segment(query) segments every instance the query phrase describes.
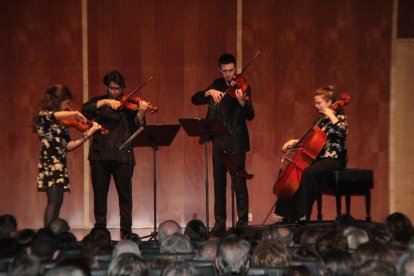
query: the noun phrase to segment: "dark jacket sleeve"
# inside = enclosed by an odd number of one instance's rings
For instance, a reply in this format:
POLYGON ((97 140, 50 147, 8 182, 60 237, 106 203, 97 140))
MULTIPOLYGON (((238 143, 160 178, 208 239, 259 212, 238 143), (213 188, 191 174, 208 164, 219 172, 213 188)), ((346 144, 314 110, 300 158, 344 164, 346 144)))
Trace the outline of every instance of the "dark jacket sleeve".
POLYGON ((242 107, 242 111, 246 119, 247 120, 252 121, 255 115, 255 114, 253 106, 251 96, 252 98, 251 87, 249 86, 246 91, 246 94, 248 97, 250 99, 245 101, 245 105, 242 107))
POLYGON ((211 96, 205 96, 205 92, 212 88, 217 89, 218 78, 215 80, 214 80, 212 84, 204 90, 197 92, 192 96, 192 102, 194 105, 198 105, 209 104, 211 99, 211 96))
POLYGON ((97 102, 103 98, 102 96, 98 96, 93 98, 87 102, 83 104, 81 108, 81 112, 86 118, 91 119, 95 118, 97 114, 97 102))
POLYGON ((210 100, 210 96, 206 97, 205 96, 205 92, 208 90, 202 90, 204 91, 200 91, 194 94, 191 99, 193 104, 198 105, 208 104, 210 100))
MULTIPOLYGON (((101 107, 98 110, 97 106, 97 102, 101 100, 109 98, 105 95, 103 96, 97 96, 93 98, 87 102, 82 105, 81 112, 87 118, 91 120, 91 119, 95 119, 98 123, 104 123, 108 121, 109 120, 116 120, 114 121, 120 120, 120 116, 121 117, 123 112, 120 112, 112 110, 109 106, 105 105, 101 107)), ((136 111, 133 111, 129 112, 131 110, 126 110, 130 113, 132 113, 131 112, 136 114, 136 111)), ((132 115, 127 115, 130 116, 132 115)), ((132 117, 134 116, 133 114, 132 117)))

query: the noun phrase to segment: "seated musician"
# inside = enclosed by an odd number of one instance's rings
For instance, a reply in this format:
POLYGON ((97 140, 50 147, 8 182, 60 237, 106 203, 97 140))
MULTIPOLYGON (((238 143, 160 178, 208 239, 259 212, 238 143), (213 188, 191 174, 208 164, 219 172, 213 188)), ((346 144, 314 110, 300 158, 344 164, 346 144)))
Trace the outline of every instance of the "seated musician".
MULTIPOLYGON (((332 171, 345 169, 347 161, 346 138, 348 130, 347 118, 341 105, 335 111, 331 106, 337 99, 337 94, 331 86, 317 89, 314 93, 314 106, 323 118, 318 117, 317 120, 322 119, 318 125, 321 130, 327 135, 325 143, 315 160, 308 167, 304 169, 300 182, 299 189, 289 198, 279 197, 275 209, 276 220, 293 221, 310 219, 313 205, 317 198, 320 190, 320 184, 328 178, 332 171)), ((298 139, 291 139, 283 145, 282 150, 285 152, 293 148, 297 147, 298 139)))

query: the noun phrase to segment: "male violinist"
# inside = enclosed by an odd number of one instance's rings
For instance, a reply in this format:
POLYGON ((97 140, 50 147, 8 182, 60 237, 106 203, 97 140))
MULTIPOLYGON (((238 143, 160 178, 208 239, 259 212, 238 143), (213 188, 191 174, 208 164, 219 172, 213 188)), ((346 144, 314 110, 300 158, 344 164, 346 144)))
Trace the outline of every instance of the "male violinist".
POLYGON ((237 225, 248 225, 249 200, 246 182, 246 177, 240 176, 238 172, 245 172, 245 168, 246 152, 250 150, 249 135, 246 120, 252 120, 255 115, 251 99, 251 87, 249 86, 243 91, 236 88, 233 94, 226 93, 230 88, 234 88, 234 79, 237 77, 236 72, 236 61, 233 55, 226 53, 221 56, 218 61, 218 68, 222 78, 215 79, 211 85, 206 89, 195 93, 192 98, 192 103, 196 105, 208 104, 207 119, 217 119, 221 121, 227 129, 230 134, 229 136, 204 137, 204 139, 213 141, 213 150, 212 155, 214 182, 214 208, 215 224, 209 235, 219 237, 224 237, 226 229, 226 184, 227 186, 226 175, 228 171, 230 175, 236 196, 238 220, 237 225), (232 155, 232 159, 236 160, 236 168, 228 170, 228 166, 225 162, 225 157, 224 153, 232 155))
POLYGON ((107 211, 107 198, 111 176, 113 176, 118 195, 120 215, 121 238, 131 233, 132 219, 132 190, 131 179, 135 162, 133 151, 127 147, 119 151, 119 146, 123 144, 139 127, 145 125, 145 114, 148 109, 148 102, 141 101, 137 110, 130 110, 122 106, 120 100, 123 96, 123 90, 125 87, 124 77, 117 71, 112 71, 105 75, 103 79, 106 94, 95 97, 83 104, 81 111, 88 119, 94 119, 105 127, 110 132, 104 136, 102 133, 95 132, 89 152, 89 158, 91 170, 93 193, 94 191, 94 205, 95 227, 106 227, 107 223, 106 219, 107 211))

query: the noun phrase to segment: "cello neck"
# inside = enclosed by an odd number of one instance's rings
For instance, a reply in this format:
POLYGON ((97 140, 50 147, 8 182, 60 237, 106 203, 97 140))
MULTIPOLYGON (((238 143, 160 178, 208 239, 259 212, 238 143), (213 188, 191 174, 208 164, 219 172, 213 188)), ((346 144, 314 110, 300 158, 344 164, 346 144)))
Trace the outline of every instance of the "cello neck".
POLYGON ((319 125, 324 118, 324 115, 322 114, 320 114, 315 120, 313 124, 312 125, 299 140, 293 148, 298 148, 302 145, 303 141, 314 128, 315 127, 319 126, 319 125))

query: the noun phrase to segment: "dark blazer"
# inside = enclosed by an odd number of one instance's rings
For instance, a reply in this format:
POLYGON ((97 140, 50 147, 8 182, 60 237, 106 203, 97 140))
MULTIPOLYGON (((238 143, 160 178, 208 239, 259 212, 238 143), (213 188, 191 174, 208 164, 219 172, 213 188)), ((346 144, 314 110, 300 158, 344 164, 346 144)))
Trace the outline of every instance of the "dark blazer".
MULTIPOLYGON (((110 98, 106 95, 93 97, 91 100, 83 104, 81 111, 87 119, 93 119, 103 127, 109 130, 108 134, 103 135, 99 131, 95 132, 89 152, 89 160, 99 160, 112 161, 129 162, 129 155, 128 148, 124 148, 123 150, 119 150, 119 146, 123 144, 141 125, 137 119, 136 123, 136 117, 137 111, 134 111, 123 108, 118 110, 114 110, 107 106, 104 106, 98 109, 96 107, 97 101, 110 98)), ((134 155, 132 150, 132 161, 134 165, 135 163, 134 155)))
POLYGON ((210 89, 215 89, 224 92, 226 91, 228 87, 223 77, 215 80, 207 89, 197 92, 192 98, 192 103, 196 105, 208 104, 207 119, 218 119, 223 122, 230 134, 230 136, 225 136, 209 137, 213 142, 213 150, 217 151, 221 151, 223 150, 235 153, 246 152, 250 150, 250 145, 248 129, 246 124, 246 120, 252 120, 255 115, 251 98, 252 98, 250 85, 246 90, 246 93, 249 99, 242 108, 237 99, 228 94, 224 95, 220 102, 216 104, 211 96, 205 97, 205 92, 210 89))

